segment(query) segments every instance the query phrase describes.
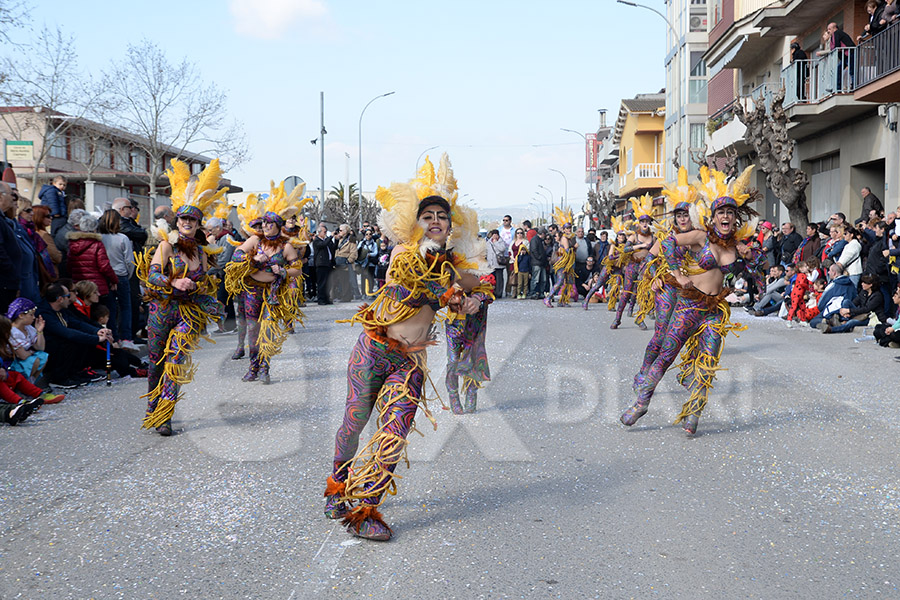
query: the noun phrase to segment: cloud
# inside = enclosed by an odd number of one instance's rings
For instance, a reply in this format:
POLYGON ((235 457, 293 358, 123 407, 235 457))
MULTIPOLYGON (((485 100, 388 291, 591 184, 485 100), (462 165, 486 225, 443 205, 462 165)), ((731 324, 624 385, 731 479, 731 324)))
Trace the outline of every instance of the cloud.
POLYGON ((279 39, 300 21, 324 16, 327 12, 324 2, 320 0, 231 0, 230 11, 235 21, 235 29, 237 33, 245 36, 271 40, 279 39))

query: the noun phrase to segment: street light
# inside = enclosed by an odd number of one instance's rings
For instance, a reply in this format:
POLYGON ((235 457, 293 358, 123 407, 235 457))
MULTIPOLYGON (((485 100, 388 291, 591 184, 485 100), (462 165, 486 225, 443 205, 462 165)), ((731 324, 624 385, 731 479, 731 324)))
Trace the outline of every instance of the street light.
POLYGON ((585 142, 587 142, 586 135, 582 133, 575 130, 564 128, 560 128, 561 131, 569 132, 578 135, 583 138, 585 142))
POLYGON ((550 195, 551 205, 555 207, 555 203, 554 198, 552 191, 542 185, 538 184, 538 187, 543 189, 547 191, 550 195))
POLYGON ((563 177, 564 181, 564 196, 561 202, 561 206, 565 207, 567 203, 567 179, 565 175, 560 171, 556 169, 550 168, 548 169, 559 174, 563 177))
POLYGON ((440 146, 431 146, 433 147, 426 148, 418 157, 416 163, 415 174, 418 174, 419 164, 419 162, 424 155, 431 150, 438 148, 440 146))
MULTIPOLYGON (((676 51, 672 59, 676 61, 675 81, 677 81, 680 88, 686 91, 687 86, 681 80, 681 66, 682 58, 679 49, 679 37, 675 29, 669 20, 663 13, 652 7, 629 0, 617 0, 618 3, 633 7, 642 8, 654 12, 664 20, 673 36, 676 51)), ((682 101, 682 96, 686 92, 682 91, 677 99, 678 105, 678 113, 686 109, 687 103, 682 101)), ((670 116, 667 110, 667 117, 670 116)), ((676 122, 681 121, 680 117, 676 122)), ((680 142, 677 149, 680 149, 680 142)), ((677 129, 681 128, 680 124, 677 129)), ((669 87, 667 82, 667 88, 669 87)))
POLYGON ((362 120, 366 110, 372 103, 378 99, 394 94, 396 92, 392 91, 375 97, 366 104, 361 113, 359 120, 358 140, 359 162, 359 216, 359 229, 362 229, 363 217, 363 199, 362 162, 362 151, 361 130, 362 120))

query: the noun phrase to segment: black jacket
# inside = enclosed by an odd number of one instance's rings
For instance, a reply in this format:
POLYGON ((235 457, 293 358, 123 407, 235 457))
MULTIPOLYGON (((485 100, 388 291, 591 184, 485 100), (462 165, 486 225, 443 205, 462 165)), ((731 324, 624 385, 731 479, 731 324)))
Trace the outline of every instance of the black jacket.
POLYGON ((887 248, 884 236, 876 239, 870 246, 864 271, 878 277, 882 286, 889 282, 890 272, 888 258, 883 255, 883 251, 887 248))
POLYGON ((796 231, 792 231, 791 233, 783 238, 781 246, 781 262, 789 264, 793 262, 793 255, 803 241, 804 238, 798 233, 796 231))
POLYGON ((314 251, 313 262, 313 266, 318 267, 334 267, 335 244, 332 237, 320 238, 316 235, 312 241, 314 251))
POLYGON ((870 313, 875 313, 879 321, 883 323, 886 321, 886 315, 884 309, 884 298, 880 289, 876 289, 869 293, 864 290, 853 300, 853 304, 849 309, 851 318, 859 316, 864 316, 870 313))
POLYGON ((145 244, 148 238, 148 234, 146 230, 130 218, 123 217, 121 220, 120 233, 124 234, 132 243, 134 251, 138 253, 142 252, 145 244))
POLYGON ((547 267, 547 260, 546 249, 543 240, 539 234, 534 235, 529 243, 529 252, 531 256, 531 262, 533 267, 547 267))
POLYGON ((20 290, 20 263, 22 258, 21 251, 11 224, 6 217, 0 214, 0 289, 11 290, 20 290))
POLYGON ((98 342, 98 333, 99 328, 88 323, 64 310, 58 312, 53 309, 46 300, 42 299, 38 305, 37 313, 45 319, 45 335, 49 338, 54 337, 73 343, 95 346, 98 342))

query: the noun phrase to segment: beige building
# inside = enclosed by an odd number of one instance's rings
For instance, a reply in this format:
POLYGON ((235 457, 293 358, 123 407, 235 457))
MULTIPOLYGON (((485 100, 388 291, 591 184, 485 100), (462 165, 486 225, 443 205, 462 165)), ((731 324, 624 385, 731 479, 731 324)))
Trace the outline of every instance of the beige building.
MULTIPOLYGON (((40 188, 58 175, 66 176, 68 182, 66 193, 68 198, 82 198, 88 210, 102 209, 105 204, 120 196, 131 197, 140 203, 142 224, 148 225, 154 207, 168 202, 168 182, 164 174, 157 179, 159 193, 156 199, 149 198, 149 158, 139 139, 126 132, 85 119, 73 117, 40 107, 0 107, 0 134, 4 139, 4 161, 12 167, 17 179, 17 187, 23 196, 37 199, 40 188)), ((164 161, 167 166, 171 158, 177 157, 189 163, 193 172, 198 173, 212 160, 205 156, 171 148, 164 161)))

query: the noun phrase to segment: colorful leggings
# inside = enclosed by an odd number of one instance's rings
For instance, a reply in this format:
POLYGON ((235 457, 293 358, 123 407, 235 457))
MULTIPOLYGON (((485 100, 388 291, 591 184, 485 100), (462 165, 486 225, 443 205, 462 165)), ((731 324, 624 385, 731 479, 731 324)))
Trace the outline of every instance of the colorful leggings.
POLYGON ((237 349, 241 350, 244 348, 247 330, 247 324, 245 304, 245 292, 240 292, 234 299, 237 334, 237 349))
POLYGON ((348 391, 343 421, 336 435, 333 468, 333 479, 338 482, 346 482, 345 498, 379 506, 385 493, 397 490, 392 474, 398 462, 405 459, 406 437, 414 425, 414 418, 420 403, 428 416, 422 394, 425 372, 425 352, 421 351, 408 353, 373 340, 364 331, 353 348, 348 366, 348 391), (375 407, 378 411, 377 429, 369 443, 357 454, 360 436, 375 407))
POLYGON ((578 295, 575 285, 575 280, 574 271, 560 269, 555 272, 555 286, 551 291, 549 297, 550 299, 559 292, 559 304, 562 305, 568 304, 569 300, 577 301, 578 295))
POLYGON ((723 313, 717 308, 710 309, 702 300, 690 299, 679 293, 662 344, 656 357, 636 384, 636 390, 639 402, 649 402, 659 382, 687 342, 696 334, 696 346, 689 348, 690 363, 682 368, 681 379, 686 382, 691 392, 691 398, 685 404, 675 423, 679 422, 687 416, 693 414, 699 416, 705 407, 718 364, 723 339, 719 327, 723 320, 723 313))
POLYGON ((254 373, 261 370, 267 373, 269 366, 269 361, 265 357, 261 357, 259 351, 259 337, 261 325, 260 321, 263 311, 264 295, 267 289, 262 286, 253 286, 241 294, 245 323, 246 332, 249 333, 249 347, 250 369, 254 373))
MULTIPOLYGON (((162 380, 162 386, 160 398, 176 401, 178 397, 180 386, 164 374, 164 364, 159 364, 166 350, 167 344, 171 343, 172 358, 168 361, 173 364, 184 365, 189 364, 190 353, 187 349, 178 347, 176 336, 169 342, 170 332, 174 330, 186 336, 191 330, 191 324, 182 317, 178 303, 173 301, 163 304, 156 301, 150 301, 149 308, 147 329, 148 333, 148 359, 150 363, 148 373, 148 389, 152 392, 162 380)), ((158 399, 151 397, 148 403, 148 416, 155 409, 158 399)))
POLYGON ((621 318, 627 303, 633 310, 636 300, 636 285, 641 263, 631 260, 623 267, 623 282, 618 301, 615 320, 616 324, 621 322, 621 318))
POLYGON ((663 341, 666 337, 671 317, 678 297, 677 288, 667 284, 663 284, 662 289, 656 293, 654 302, 656 314, 654 333, 646 348, 643 362, 638 377, 643 376, 656 359, 660 351, 663 341))

